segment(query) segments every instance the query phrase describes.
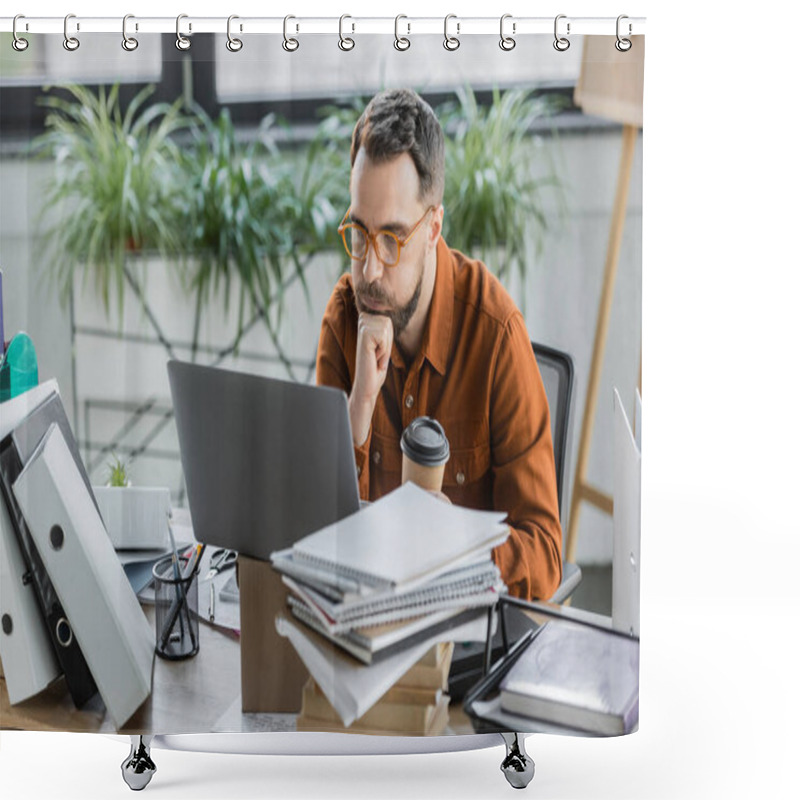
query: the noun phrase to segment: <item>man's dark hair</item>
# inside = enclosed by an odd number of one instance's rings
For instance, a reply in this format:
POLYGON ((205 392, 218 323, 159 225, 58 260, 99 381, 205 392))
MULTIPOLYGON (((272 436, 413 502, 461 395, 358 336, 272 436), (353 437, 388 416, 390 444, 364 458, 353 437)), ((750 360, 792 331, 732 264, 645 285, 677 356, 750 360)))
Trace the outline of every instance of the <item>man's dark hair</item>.
POLYGON ((440 124, 429 104, 411 89, 395 89, 384 91, 373 97, 357 122, 352 136, 350 156, 352 166, 362 145, 368 157, 376 163, 387 162, 407 151, 415 164, 420 184, 420 199, 439 205, 442 200, 444 188, 444 135, 440 124))

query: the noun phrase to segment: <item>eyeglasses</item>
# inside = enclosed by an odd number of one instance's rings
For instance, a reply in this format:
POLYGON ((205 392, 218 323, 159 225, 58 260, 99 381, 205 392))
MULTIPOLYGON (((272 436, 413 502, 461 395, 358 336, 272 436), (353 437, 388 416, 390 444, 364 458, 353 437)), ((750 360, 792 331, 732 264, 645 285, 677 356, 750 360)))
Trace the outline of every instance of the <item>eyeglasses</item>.
POLYGON ((378 258, 385 267, 393 267, 397 265, 400 259, 402 248, 409 242, 429 213, 436 206, 430 206, 405 238, 401 239, 392 232, 387 230, 382 230, 373 235, 368 232, 363 226, 355 222, 345 222, 350 213, 349 208, 338 228, 338 232, 341 234, 345 249, 349 257, 358 261, 364 261, 371 243, 378 258))

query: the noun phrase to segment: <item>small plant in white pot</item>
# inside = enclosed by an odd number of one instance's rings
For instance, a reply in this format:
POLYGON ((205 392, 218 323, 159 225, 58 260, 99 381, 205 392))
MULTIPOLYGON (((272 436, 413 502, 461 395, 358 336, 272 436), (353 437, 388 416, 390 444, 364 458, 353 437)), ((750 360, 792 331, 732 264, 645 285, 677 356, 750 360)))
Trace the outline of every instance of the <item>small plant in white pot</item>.
POLYGON ((113 461, 108 464, 109 476, 107 485, 92 487, 111 542, 117 550, 167 549, 168 544, 168 516, 170 509, 170 496, 168 488, 148 487, 134 487, 130 479, 129 466, 114 455, 113 461))

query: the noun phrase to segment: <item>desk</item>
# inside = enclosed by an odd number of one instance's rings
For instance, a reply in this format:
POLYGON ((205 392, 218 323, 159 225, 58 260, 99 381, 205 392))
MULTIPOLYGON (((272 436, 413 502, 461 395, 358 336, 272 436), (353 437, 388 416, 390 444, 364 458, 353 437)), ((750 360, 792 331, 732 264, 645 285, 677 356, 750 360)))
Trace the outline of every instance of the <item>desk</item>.
MULTIPOLYGON (((116 731, 98 695, 81 711, 74 707, 63 677, 34 697, 13 707, 9 704, 5 678, 0 678, 0 728, 15 730, 85 732, 132 734, 161 734, 238 732, 295 731, 295 714, 242 713, 239 647, 238 639, 200 622, 200 650, 194 658, 175 662, 155 657, 151 695, 122 729, 116 731)), ((471 722, 458 703, 450 707, 450 722, 446 733, 459 734, 474 732, 471 722)), ((154 606, 145 605, 145 614, 155 630, 154 606)))

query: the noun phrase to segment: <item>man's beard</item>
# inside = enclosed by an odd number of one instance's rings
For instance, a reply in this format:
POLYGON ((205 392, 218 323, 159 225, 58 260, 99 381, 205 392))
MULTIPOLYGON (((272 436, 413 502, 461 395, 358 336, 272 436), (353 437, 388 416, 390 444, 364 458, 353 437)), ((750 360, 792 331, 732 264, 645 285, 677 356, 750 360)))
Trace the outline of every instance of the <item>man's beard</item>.
POLYGON ((355 287, 356 304, 359 312, 388 316, 393 324, 393 332, 395 339, 404 331, 417 309, 421 293, 422 280, 424 271, 421 264, 418 279, 411 298, 404 306, 398 307, 394 306, 380 287, 376 284, 368 284, 362 283, 355 287), (364 304, 361 298, 366 298, 381 305, 387 306, 386 310, 375 311, 364 304))

